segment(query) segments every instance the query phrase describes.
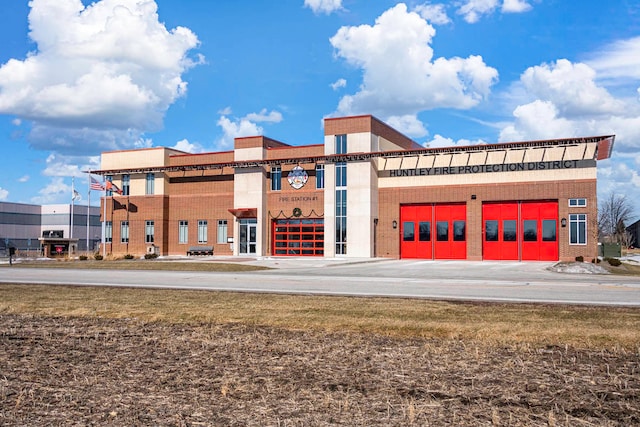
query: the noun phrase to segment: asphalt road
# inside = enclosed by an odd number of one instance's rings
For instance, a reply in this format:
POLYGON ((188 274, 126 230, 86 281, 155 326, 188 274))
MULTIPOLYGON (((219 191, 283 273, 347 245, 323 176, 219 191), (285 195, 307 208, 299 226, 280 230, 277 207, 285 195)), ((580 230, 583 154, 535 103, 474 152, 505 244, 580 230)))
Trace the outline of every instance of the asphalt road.
POLYGON ((311 259, 265 259, 241 260, 241 262, 272 267, 273 270, 238 273, 108 270, 25 268, 0 268, 0 283, 18 283, 138 287, 302 294, 396 297, 453 300, 555 303, 601 305, 640 306, 640 277, 592 274, 571 274, 548 271, 549 263, 442 261, 311 259))

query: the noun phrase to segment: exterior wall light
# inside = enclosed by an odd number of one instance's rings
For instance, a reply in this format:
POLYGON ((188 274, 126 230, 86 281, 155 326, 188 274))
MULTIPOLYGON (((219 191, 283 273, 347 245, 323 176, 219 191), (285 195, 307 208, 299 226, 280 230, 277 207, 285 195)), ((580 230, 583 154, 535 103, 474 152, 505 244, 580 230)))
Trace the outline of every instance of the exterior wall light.
POLYGON ((561 221, 561 225, 563 228, 566 227, 567 222, 566 218, 562 218, 561 221))
POLYGON ((396 220, 393 220, 392 225, 393 229, 397 229, 397 226, 398 224, 396 220))

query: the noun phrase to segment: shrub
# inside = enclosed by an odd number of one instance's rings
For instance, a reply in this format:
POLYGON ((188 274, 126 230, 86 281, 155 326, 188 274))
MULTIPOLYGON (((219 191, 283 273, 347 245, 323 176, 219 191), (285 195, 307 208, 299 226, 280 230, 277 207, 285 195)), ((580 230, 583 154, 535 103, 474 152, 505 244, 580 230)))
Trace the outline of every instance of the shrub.
POLYGON ((582 256, 576 256, 575 259, 576 262, 584 262, 584 257, 582 256))
POLYGON ((96 253, 94 256, 94 259, 100 261, 98 260, 103 260, 103 256, 100 254, 96 253))
POLYGON ((619 259, 615 258, 606 258, 605 260, 612 266, 616 267, 621 265, 622 263, 619 259))
POLYGON ((144 258, 147 259, 154 259, 158 257, 159 256, 155 253, 148 253, 144 255, 144 258))
POLYGON ((79 258, 79 260, 84 261, 85 261, 89 258, 85 255, 80 255, 79 258))
POLYGON ((125 254, 124 257, 124 259, 131 260, 129 259, 134 259, 134 256, 130 254, 125 254))

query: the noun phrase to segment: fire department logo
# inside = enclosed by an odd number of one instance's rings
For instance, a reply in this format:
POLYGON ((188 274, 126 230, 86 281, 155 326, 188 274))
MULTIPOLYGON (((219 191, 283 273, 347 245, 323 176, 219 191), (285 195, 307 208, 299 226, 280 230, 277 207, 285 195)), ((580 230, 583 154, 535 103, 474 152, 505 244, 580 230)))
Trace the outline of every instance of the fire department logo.
POLYGON ((300 166, 295 166, 289 173, 287 177, 289 184, 296 190, 301 188, 305 185, 308 180, 308 175, 306 171, 300 166))

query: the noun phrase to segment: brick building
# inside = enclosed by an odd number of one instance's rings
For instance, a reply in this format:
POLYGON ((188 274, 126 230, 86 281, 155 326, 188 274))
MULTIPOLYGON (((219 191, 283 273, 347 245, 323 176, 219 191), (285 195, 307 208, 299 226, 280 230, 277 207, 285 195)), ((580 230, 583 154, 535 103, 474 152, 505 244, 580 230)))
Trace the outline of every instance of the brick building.
POLYGON ((577 255, 590 259, 597 255, 596 162, 610 156, 615 136, 605 136, 428 149, 423 147, 371 115, 325 119, 323 144, 294 147, 262 136, 236 138, 233 151, 190 155, 167 147, 102 153, 100 170, 91 172, 103 176, 122 190, 122 194, 107 193, 102 206, 105 224, 105 252, 117 255, 156 252, 162 255, 184 255, 191 249, 211 249, 216 255, 389 257, 396 258, 491 260, 573 260, 577 255))

